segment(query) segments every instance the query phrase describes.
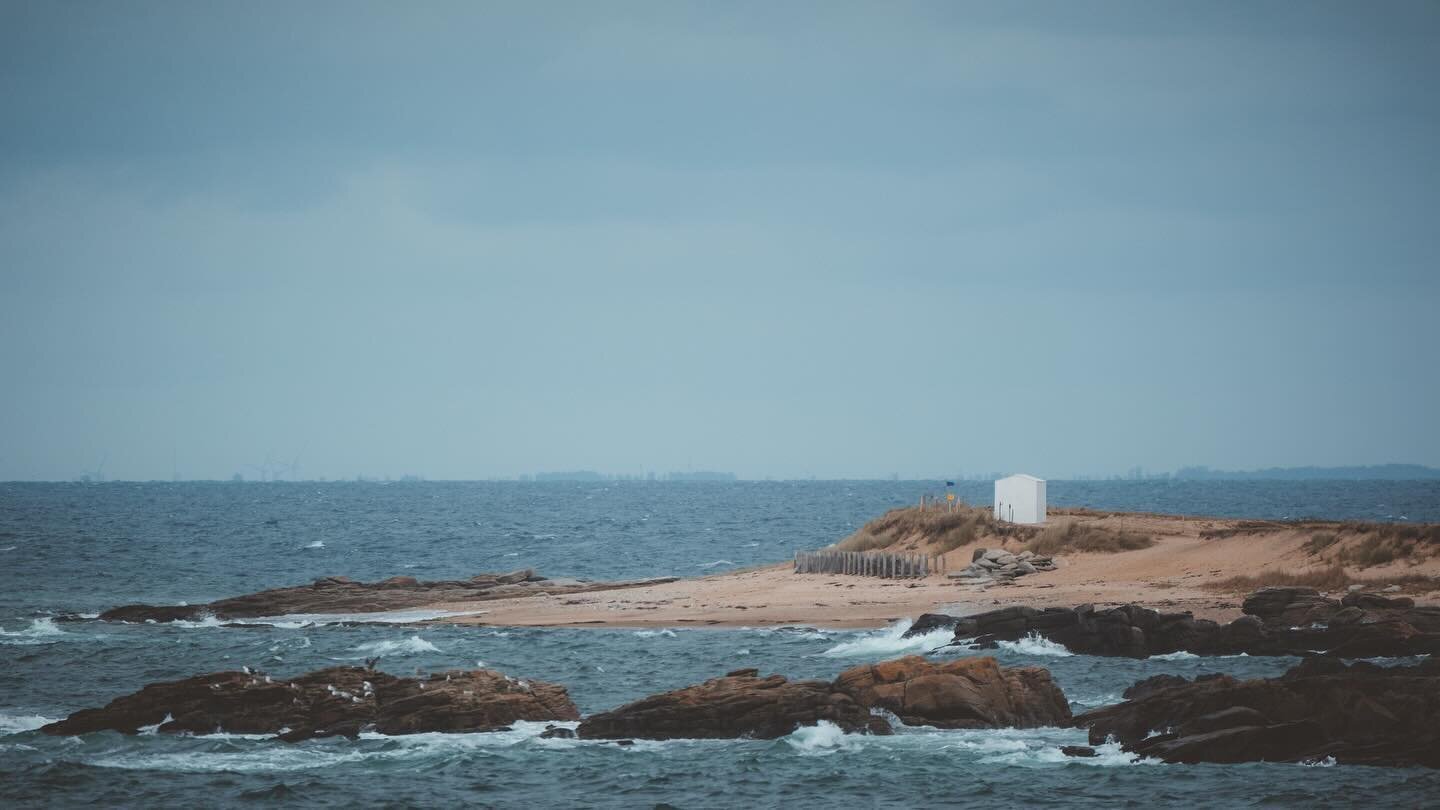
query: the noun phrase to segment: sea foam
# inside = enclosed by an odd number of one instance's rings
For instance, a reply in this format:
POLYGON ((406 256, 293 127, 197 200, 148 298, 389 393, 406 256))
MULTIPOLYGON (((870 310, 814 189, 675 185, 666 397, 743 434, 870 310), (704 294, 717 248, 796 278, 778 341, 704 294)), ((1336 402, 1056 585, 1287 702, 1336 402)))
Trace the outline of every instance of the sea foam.
POLYGON ((0 736, 22 733, 35 730, 56 720, 40 715, 23 715, 19 714, 13 715, 0 713, 0 736))
POLYGON ((859 743, 851 736, 846 734, 839 726, 828 720, 820 720, 816 725, 800 727, 783 739, 791 747, 802 755, 815 756, 829 755, 845 750, 854 750, 859 743))
POLYGON ((890 656, 901 653, 928 651, 952 641, 952 630, 940 629, 924 634, 907 638, 902 637, 912 624, 911 620, 902 620, 881 630, 868 633, 852 640, 839 643, 822 653, 826 657, 890 656))
POLYGON ((387 640, 362 644, 357 647, 358 651, 379 655, 404 655, 431 652, 440 652, 439 648, 417 635, 400 640, 387 640))
POLYGON ((1062 657, 1069 657, 1075 655, 1063 646, 1032 632, 1024 638, 1014 641, 998 641, 998 646, 1003 649, 1022 654, 1029 655, 1062 657))

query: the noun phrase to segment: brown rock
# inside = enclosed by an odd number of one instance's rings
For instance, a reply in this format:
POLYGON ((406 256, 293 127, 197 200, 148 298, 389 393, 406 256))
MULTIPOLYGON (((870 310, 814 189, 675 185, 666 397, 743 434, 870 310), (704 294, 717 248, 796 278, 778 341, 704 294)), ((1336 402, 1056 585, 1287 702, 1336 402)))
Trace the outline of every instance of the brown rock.
POLYGON ((829 720, 847 732, 890 733, 890 726, 844 693, 833 690, 829 683, 817 680, 790 681, 779 674, 761 678, 752 670, 740 670, 738 674, 708 680, 701 684, 655 695, 586 718, 577 729, 580 738, 599 739, 636 738, 652 739, 752 737, 771 740, 791 733, 798 727, 829 720))
POLYGON ((943 728, 1024 728, 1067 724, 1071 716, 1068 702, 1045 669, 1034 667, 1002 669, 993 657, 965 658, 938 664, 916 655, 876 664, 858 666, 841 673, 835 681, 834 688, 853 697, 861 706, 887 709, 909 725, 927 725, 943 728))
POLYGON ((320 578, 309 585, 268 590, 200 605, 176 606, 131 605, 114 608, 101 614, 100 620, 129 622, 193 620, 212 615, 221 620, 304 614, 332 614, 369 613, 409 609, 446 602, 476 601, 547 593, 554 595, 628 588, 673 581, 675 577, 607 583, 545 581, 529 568, 503 574, 481 574, 466 580, 444 581, 420 581, 410 576, 398 576, 372 583, 357 582, 342 576, 320 578))
POLYGON ((1330 757, 1346 763, 1440 768, 1440 665, 1430 661, 1417 666, 1384 668, 1361 662, 1348 666, 1333 658, 1311 658, 1277 679, 1238 681, 1228 676, 1212 677, 1149 692, 1117 705, 1099 709, 1073 718, 1076 726, 1088 727, 1092 745, 1114 736, 1128 751, 1173 762, 1311 761, 1330 757))
POLYGON ((358 667, 336 667, 289 679, 275 678, 258 673, 222 672, 151 685, 100 708, 83 710, 40 729, 47 734, 64 735, 110 730, 131 734, 146 726, 158 725, 158 732, 275 734, 290 742, 317 736, 353 736, 368 728, 387 735, 429 732, 476 732, 497 730, 519 720, 577 720, 578 712, 564 687, 539 681, 519 681, 492 670, 454 671, 433 675, 424 680, 399 677, 358 667))

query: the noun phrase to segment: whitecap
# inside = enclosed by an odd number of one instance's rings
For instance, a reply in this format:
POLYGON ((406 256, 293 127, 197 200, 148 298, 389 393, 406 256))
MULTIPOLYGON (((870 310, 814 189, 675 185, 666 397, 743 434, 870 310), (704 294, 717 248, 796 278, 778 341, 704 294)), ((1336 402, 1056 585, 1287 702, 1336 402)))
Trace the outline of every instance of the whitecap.
POLYGON ((736 563, 725 559, 721 559, 708 563, 699 564, 695 567, 706 569, 724 565, 735 565, 736 563))
POLYGON ((0 552, 8 552, 16 550, 18 547, 14 545, 0 549, 0 552))
POLYGON ((365 643, 358 646, 357 651, 379 655, 404 655, 431 652, 440 652, 439 648, 417 635, 398 640, 389 640, 365 643))
POLYGON ((854 737, 845 733, 839 726, 829 720, 821 720, 812 726, 802 726, 783 738, 786 743, 802 755, 813 756, 825 756, 846 750, 853 750, 859 745, 854 737))
POLYGON ((7 640, 2 643, 21 645, 46 644, 54 641, 86 639, 90 637, 74 635, 66 632, 56 625, 53 619, 49 617, 41 617, 31 621, 29 627, 24 630, 10 632, 0 627, 0 637, 14 640, 7 640))
POLYGON ((310 549, 317 549, 325 547, 325 542, 317 540, 304 545, 303 548, 310 549))
POLYGON ((56 721, 50 718, 39 715, 18 715, 0 714, 0 736, 22 733, 38 729, 43 726, 56 721))
POLYGON ((952 638, 952 630, 940 629, 908 638, 902 637, 912 624, 909 619, 900 621, 881 630, 867 633, 853 640, 842 642, 820 654, 826 657, 892 656, 897 653, 926 651, 948 643, 952 638))
POLYGON ((672 629, 661 629, 659 630, 645 630, 635 631, 634 635, 638 637, 659 637, 674 638, 678 636, 672 629))
POLYGON ((1153 655, 1149 656, 1147 660, 1156 661, 1169 661, 1193 659, 1200 658, 1197 654, 1182 650, 1165 654, 1153 655))
MULTIPOLYGON (((402 610, 386 612, 322 614, 296 614, 230 619, 224 623, 248 625, 267 625, 283 629, 297 629, 317 625, 348 624, 411 624, 453 617, 477 615, 489 612, 482 610, 459 611, 437 610, 402 610)), ((208 616, 200 622, 173 622, 176 626, 201 627, 218 627, 222 623, 208 616)))
POLYGON ((1075 655, 1063 646, 1043 637, 1037 633, 1031 632, 1024 638, 1014 641, 998 641, 998 646, 1003 649, 1022 654, 1031 655, 1061 657, 1069 657, 1075 655))
POLYGON ((177 620, 169 623, 170 626, 186 628, 213 628, 222 627, 224 623, 213 615, 204 615, 198 620, 177 620))
POLYGON ((1327 756, 1322 759, 1316 760, 1304 761, 1299 764, 1305 767, 1333 767, 1337 765, 1337 762, 1333 756, 1327 756))
POLYGON ((1093 707, 1113 705, 1121 702, 1125 699, 1121 694, 1112 692, 1097 696, 1081 698, 1071 698, 1070 702, 1077 705, 1087 707, 1093 707))

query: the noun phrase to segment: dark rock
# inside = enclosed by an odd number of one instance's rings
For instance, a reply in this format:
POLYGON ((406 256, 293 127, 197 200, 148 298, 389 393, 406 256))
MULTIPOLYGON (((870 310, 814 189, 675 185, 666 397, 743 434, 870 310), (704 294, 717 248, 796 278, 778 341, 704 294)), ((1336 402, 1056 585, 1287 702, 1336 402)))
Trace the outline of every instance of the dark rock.
POLYGON ((1354 607, 1373 610, 1378 609, 1408 609, 1414 607, 1414 600, 1408 597, 1386 597, 1375 593, 1352 592, 1345 595, 1340 602, 1346 607, 1354 607))
POLYGON ((1122 693, 1123 697, 1129 699, 1137 699, 1158 691, 1176 686, 1187 685, 1191 682, 1183 677, 1170 674, 1161 674, 1146 678, 1133 684, 1122 693))
POLYGON ((1272 587, 1262 589, 1247 596, 1242 605, 1242 613, 1258 617, 1265 625, 1291 627, 1324 621, 1341 607, 1337 601, 1321 596, 1316 589, 1303 587, 1272 587))
POLYGON ((1070 745, 1060 747, 1061 753, 1066 756, 1083 758, 1096 757, 1097 753, 1094 748, 1088 746, 1070 745))
POLYGON ((320 578, 309 585, 275 589, 194 606, 127 605, 100 613, 100 620, 131 622, 197 620, 207 616, 227 620, 298 614, 330 614, 369 613, 408 609, 447 602, 463 602, 546 594, 557 595, 637 587, 675 581, 675 577, 607 583, 592 583, 575 580, 563 582, 536 577, 530 568, 503 574, 481 574, 467 580, 445 581, 420 581, 408 576, 398 576, 372 583, 357 582, 344 576, 320 578))
POLYGON ((1074 717, 1074 725, 1088 728, 1092 745, 1113 737, 1128 751, 1172 762, 1301 762, 1333 757, 1339 762, 1355 764, 1440 767, 1440 664, 1429 661, 1416 666, 1387 668, 1363 663, 1348 666, 1334 659, 1311 658, 1276 679, 1240 681, 1227 676, 1199 677, 1193 682, 1130 691, 1131 700, 1074 717))
POLYGON ((578 712, 563 686, 537 681, 519 681, 492 670, 454 671, 432 675, 427 679, 402 678, 360 667, 335 667, 285 680, 251 672, 221 672, 170 682, 152 684, 135 693, 116 699, 103 708, 82 710, 40 729, 47 734, 68 735, 113 730, 132 735, 145 726, 158 726, 158 732, 274 734, 289 742, 320 736, 354 736, 368 728, 383 734, 494 731, 517 721, 578 720, 578 712))
POLYGON ((1409 599, 1393 599, 1370 594, 1351 593, 1344 604, 1327 599, 1310 588, 1273 588, 1257 591, 1244 601, 1247 614, 1225 625, 1194 617, 1189 613, 1163 613, 1132 604, 1097 611, 1092 605, 1039 611, 1019 605, 952 619, 955 641, 974 639, 971 648, 993 647, 996 643, 1037 635, 1081 654, 1142 658, 1185 651, 1201 655, 1296 655, 1325 654, 1348 658, 1440 654, 1440 608, 1414 607, 1409 599))
POLYGON ((565 739, 573 739, 577 737, 576 732, 572 729, 550 725, 538 736, 543 739, 552 739, 556 738, 565 739))
POLYGON ((908 656, 878 664, 857 666, 839 674, 833 688, 851 696, 862 707, 887 709, 907 724, 959 729, 1012 727, 1023 728, 1063 725, 1071 716, 1068 702, 1046 669, 1035 667, 1001 668, 993 657, 970 657, 936 664, 920 656, 908 656))
POLYGON ((697 685, 655 695, 586 718, 578 728, 578 736, 585 739, 647 738, 652 739, 777 738, 791 733, 798 727, 829 720, 847 732, 890 733, 890 725, 823 680, 790 681, 779 674, 761 678, 751 670, 742 670, 742 674, 713 679, 697 685))
POLYGON ((953 629, 958 621, 957 617, 944 614, 930 613, 925 613, 915 620, 911 627, 902 634, 902 639, 917 636, 944 629, 953 629))

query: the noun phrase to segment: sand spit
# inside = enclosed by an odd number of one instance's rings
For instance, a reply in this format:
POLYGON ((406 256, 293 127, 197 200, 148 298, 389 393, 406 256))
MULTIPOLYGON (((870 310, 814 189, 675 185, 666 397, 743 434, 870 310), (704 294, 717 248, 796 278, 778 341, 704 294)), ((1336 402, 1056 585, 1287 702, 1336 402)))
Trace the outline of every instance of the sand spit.
MULTIPOLYGON (((968 567, 978 548, 1022 549, 1030 537, 982 534, 943 552, 946 571, 913 580, 818 574, 794 574, 791 563, 611 591, 487 600, 485 614, 444 619, 452 622, 518 626, 643 627, 805 625, 830 628, 872 628, 927 612, 974 613, 1000 606, 1068 607, 1089 602, 1101 607, 1137 603, 1169 611, 1192 611, 1196 617, 1225 622, 1241 616, 1241 600, 1268 576, 1338 570, 1352 551, 1375 543, 1362 525, 1309 521, 1289 523, 1065 509, 1051 515, 1051 526, 1077 525, 1088 530, 1151 537, 1153 546, 1117 552, 1064 552, 1055 554, 1056 570, 1032 574, 1006 584, 969 584, 947 575, 968 567), (1227 579, 1250 576, 1252 581, 1225 586, 1227 579)), ((1407 527, 1421 534, 1420 545, 1380 566, 1343 565, 1344 576, 1376 592, 1397 584, 1420 604, 1440 604, 1440 549, 1425 542, 1430 527, 1407 527)), ((887 551, 939 553, 946 540, 920 532, 892 539, 887 551)), ((425 607, 437 610, 459 610, 462 604, 438 602, 425 607)))

